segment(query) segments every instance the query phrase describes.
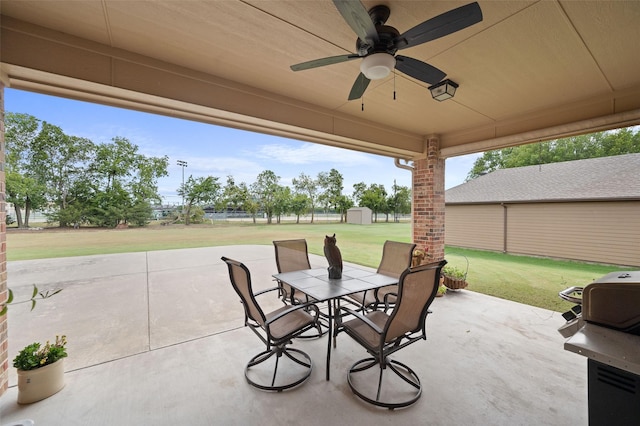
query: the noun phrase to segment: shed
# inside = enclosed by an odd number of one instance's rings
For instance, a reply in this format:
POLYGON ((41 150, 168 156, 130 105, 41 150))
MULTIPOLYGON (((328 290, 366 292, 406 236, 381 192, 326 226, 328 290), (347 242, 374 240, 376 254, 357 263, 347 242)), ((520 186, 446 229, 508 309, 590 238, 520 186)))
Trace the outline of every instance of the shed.
POLYGON ((354 208, 348 209, 347 214, 347 223, 354 224, 372 224, 372 210, 366 207, 356 207, 354 208))
POLYGON ((507 253, 550 257, 640 267, 640 154, 623 155, 497 170, 445 191, 445 245, 499 251, 507 253))

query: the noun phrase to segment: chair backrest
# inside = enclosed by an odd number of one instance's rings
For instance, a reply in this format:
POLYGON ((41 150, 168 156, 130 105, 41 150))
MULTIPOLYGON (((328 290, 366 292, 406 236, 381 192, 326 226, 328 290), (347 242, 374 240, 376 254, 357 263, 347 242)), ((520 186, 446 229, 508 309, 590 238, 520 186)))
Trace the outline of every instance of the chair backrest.
POLYGON ((247 267, 243 264, 237 261, 222 256, 222 260, 227 264, 229 272, 230 280, 234 289, 239 296, 244 307, 246 316, 262 326, 265 324, 266 318, 264 313, 258 304, 253 293, 250 273, 247 267))
POLYGON ((273 241, 275 252, 278 273, 282 273, 296 271, 298 270, 311 269, 310 263, 308 257, 307 244, 305 239, 293 239, 291 240, 287 240, 273 241))
POLYGON ((384 244, 382 258, 378 268, 376 272, 386 275, 398 278, 405 270, 411 266, 413 252, 417 244, 392 241, 387 240, 384 244))
POLYGON ((399 280, 397 301, 384 330, 384 342, 389 342, 400 336, 422 329, 424 334, 425 321, 428 309, 436 295, 439 284, 440 272, 446 261, 444 260, 440 262, 428 264, 405 270, 401 275, 399 280))

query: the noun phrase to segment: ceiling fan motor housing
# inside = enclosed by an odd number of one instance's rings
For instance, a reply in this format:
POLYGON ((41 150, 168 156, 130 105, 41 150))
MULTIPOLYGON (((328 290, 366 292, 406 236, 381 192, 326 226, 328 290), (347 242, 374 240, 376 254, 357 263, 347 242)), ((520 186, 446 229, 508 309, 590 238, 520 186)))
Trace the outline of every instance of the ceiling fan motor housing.
POLYGON ((358 38, 356 41, 356 50, 360 56, 365 56, 368 54, 385 52, 393 55, 397 52, 394 41, 400 34, 396 28, 384 25, 377 25, 376 29, 378 33, 379 40, 372 46, 358 38))

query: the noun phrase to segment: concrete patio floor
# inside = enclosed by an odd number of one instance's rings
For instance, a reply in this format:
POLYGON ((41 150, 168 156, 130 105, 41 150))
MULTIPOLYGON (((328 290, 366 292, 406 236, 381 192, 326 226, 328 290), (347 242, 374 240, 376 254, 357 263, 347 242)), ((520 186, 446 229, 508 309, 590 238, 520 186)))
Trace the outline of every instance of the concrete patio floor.
MULTIPOLYGON (((69 358, 65 359, 65 388, 54 396, 34 404, 17 405, 16 369, 10 368, 10 388, 0 399, 0 425, 23 419, 33 419, 36 425, 314 425, 337 424, 366 425, 377 424, 412 425, 587 425, 586 359, 563 349, 564 338, 555 330, 565 322, 560 314, 463 290, 435 299, 427 321, 428 341, 416 343, 397 353, 395 358, 414 368, 425 386, 421 399, 409 408, 392 411, 372 407, 354 397, 346 382, 346 370, 357 360, 367 356, 364 350, 343 333, 332 355, 330 382, 325 380, 326 340, 296 340, 293 345, 311 355, 315 367, 309 380, 299 388, 281 393, 260 392, 245 383, 243 369, 249 358, 264 349, 262 344, 251 331, 243 326, 243 309, 231 287, 226 267, 219 258, 224 255, 243 262, 250 268, 256 290, 273 286, 271 275, 276 272, 273 246, 229 246, 16 262, 8 262, 8 279, 18 301, 28 297, 34 283, 41 289, 64 288, 60 294, 40 302, 32 313, 28 304, 12 305, 9 310, 9 361, 30 342, 53 340, 57 334, 67 334, 69 358)), ((312 267, 325 267, 327 261, 322 257, 310 255, 312 267)), ((269 298, 268 307, 279 307, 276 297, 269 298)))

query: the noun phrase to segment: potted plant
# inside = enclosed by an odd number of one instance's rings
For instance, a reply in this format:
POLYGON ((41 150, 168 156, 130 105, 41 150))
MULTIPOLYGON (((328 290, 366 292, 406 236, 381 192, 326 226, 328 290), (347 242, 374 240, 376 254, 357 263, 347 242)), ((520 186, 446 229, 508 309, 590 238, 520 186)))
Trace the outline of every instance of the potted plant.
POLYGON ((67 355, 66 348, 66 336, 57 336, 54 345, 47 341, 44 346, 37 342, 30 344, 20 351, 13 361, 13 366, 17 368, 18 378, 18 403, 26 404, 42 400, 60 391, 64 386, 64 359, 67 355))
POLYGON ((468 284, 466 280, 466 272, 465 272, 458 268, 453 266, 446 266, 441 270, 441 275, 444 280, 443 284, 449 289, 453 290, 457 290, 466 288, 468 284))

